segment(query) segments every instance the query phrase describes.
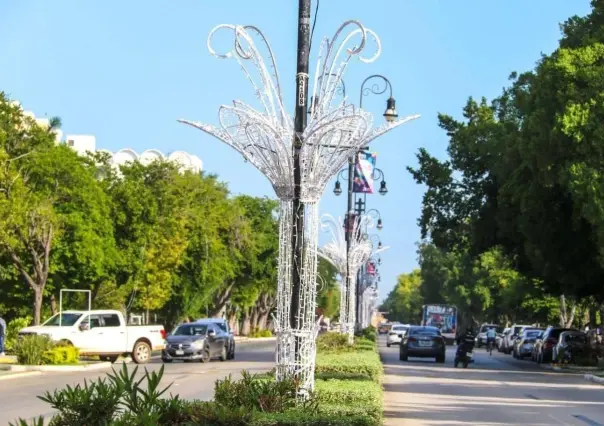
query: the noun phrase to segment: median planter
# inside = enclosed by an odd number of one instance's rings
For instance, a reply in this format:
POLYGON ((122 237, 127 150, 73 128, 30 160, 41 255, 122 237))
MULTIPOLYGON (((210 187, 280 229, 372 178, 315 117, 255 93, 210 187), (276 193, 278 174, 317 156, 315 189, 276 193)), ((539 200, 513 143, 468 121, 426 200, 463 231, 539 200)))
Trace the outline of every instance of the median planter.
MULTIPOLYGON (((276 382, 272 374, 253 375, 243 371, 241 380, 233 380, 230 376, 215 383, 214 401, 189 401, 181 399, 176 395, 167 396, 169 386, 163 389, 160 385, 164 370, 163 366, 157 371, 145 371, 142 378, 137 377, 137 369, 129 371, 125 365, 109 374, 108 380, 102 379, 91 381, 84 385, 43 394, 43 400, 51 404, 56 411, 51 423, 56 426, 71 426, 75 424, 114 426, 135 426, 143 424, 215 426, 379 426, 383 421, 382 404, 383 394, 381 386, 382 369, 375 343, 359 337, 355 345, 340 345, 335 350, 323 344, 317 358, 317 377, 315 390, 307 400, 301 401, 299 397, 299 383, 293 379, 276 382)), ((79 366, 52 366, 58 368, 92 368, 79 366)), ((43 366, 26 366, 31 369, 48 368, 43 366)), ((95 369, 104 364, 108 367, 110 363, 97 363, 95 369)))

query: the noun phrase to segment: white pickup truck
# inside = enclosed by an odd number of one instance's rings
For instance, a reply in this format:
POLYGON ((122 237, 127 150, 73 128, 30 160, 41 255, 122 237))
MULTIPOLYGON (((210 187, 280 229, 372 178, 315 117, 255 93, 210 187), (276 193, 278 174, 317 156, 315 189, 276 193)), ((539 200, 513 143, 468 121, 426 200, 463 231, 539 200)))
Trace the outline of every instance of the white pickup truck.
POLYGON ((161 325, 138 326, 128 326, 121 312, 116 310, 95 310, 85 311, 67 310, 53 316, 41 325, 28 327, 19 331, 20 336, 31 334, 48 335, 52 340, 66 342, 80 349, 80 354, 91 355, 97 355, 103 360, 113 362, 121 355, 130 355, 135 363, 147 363, 151 358, 152 351, 164 350, 165 345, 165 330, 161 325))

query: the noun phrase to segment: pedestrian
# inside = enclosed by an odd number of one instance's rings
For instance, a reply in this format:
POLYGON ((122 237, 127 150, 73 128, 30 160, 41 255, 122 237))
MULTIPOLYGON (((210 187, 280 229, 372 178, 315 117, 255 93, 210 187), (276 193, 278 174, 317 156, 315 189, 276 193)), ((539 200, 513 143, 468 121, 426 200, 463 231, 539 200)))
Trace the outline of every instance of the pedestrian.
POLYGON ((0 318, 0 356, 4 356, 5 354, 5 342, 7 326, 5 321, 1 316, 0 318))

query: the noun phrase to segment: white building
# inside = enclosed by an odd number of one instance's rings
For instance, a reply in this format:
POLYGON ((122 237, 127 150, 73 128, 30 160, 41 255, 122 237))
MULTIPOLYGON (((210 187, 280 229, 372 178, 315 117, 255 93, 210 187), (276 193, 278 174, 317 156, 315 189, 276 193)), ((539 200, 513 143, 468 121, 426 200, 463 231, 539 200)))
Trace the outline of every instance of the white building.
MULTIPOLYGON (((156 149, 150 149, 139 154, 135 151, 129 148, 125 148, 114 153, 103 149, 98 151, 106 152, 111 155, 111 164, 116 168, 127 163, 138 161, 145 165, 149 164, 156 160, 161 160, 170 161, 178 164, 181 170, 185 170, 200 174, 203 169, 203 162, 196 156, 183 151, 175 151, 166 155, 156 149)), ((65 143, 83 156, 87 152, 96 152, 96 138, 91 135, 67 135, 65 138, 65 143)))
MULTIPOLYGON (((173 162, 179 165, 180 169, 190 171, 194 173, 200 173, 203 169, 203 162, 196 156, 183 151, 175 151, 166 155, 155 149, 150 149, 143 152, 139 155, 132 149, 126 148, 113 153, 106 150, 99 150, 111 154, 111 164, 116 168, 129 162, 139 161, 143 164, 146 165, 156 160, 164 160, 173 162)), ((84 155, 88 152, 92 153, 96 152, 96 138, 92 135, 66 135, 63 142, 63 132, 59 129, 55 129, 56 143, 64 143, 76 151, 79 155, 84 155)), ((48 118, 37 118, 32 111, 23 111, 23 115, 33 118, 39 126, 48 127, 50 123, 48 118)), ((12 100, 11 104, 22 108, 20 102, 12 100)))

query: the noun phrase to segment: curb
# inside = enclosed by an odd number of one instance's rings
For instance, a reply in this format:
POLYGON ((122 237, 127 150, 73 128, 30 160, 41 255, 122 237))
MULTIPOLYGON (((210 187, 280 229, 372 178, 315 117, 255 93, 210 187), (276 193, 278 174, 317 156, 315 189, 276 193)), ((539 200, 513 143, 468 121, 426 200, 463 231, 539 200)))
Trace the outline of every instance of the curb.
POLYGON ((42 374, 42 372, 40 371, 29 371, 25 372, 17 372, 13 374, 0 375, 0 381, 4 380, 8 380, 16 378, 20 378, 32 376, 37 376, 42 374))
POLYGON ((71 372, 90 371, 99 370, 107 368, 110 368, 112 364, 109 362, 100 362, 92 364, 84 365, 42 365, 38 366, 12 365, 9 371, 18 372, 71 372))
POLYGON ((584 377, 585 380, 595 383, 604 385, 604 377, 594 376, 596 375, 590 374, 585 374, 584 377))
POLYGON ((264 342, 275 341, 277 337, 267 337, 257 338, 242 337, 238 338, 234 338, 236 343, 249 342, 264 342))

